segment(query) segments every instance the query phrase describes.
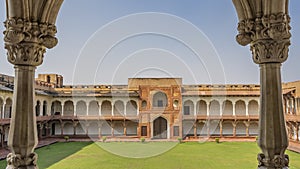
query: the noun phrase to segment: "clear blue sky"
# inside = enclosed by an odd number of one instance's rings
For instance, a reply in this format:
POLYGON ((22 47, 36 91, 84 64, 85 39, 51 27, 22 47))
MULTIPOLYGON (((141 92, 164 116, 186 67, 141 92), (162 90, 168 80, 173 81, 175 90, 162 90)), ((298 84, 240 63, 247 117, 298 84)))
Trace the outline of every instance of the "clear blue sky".
MULTIPOLYGON (((46 52, 43 65, 37 67, 37 73, 55 73, 63 75, 66 84, 126 84, 129 77, 182 77, 185 84, 200 83, 259 83, 259 68, 252 60, 249 46, 243 47, 237 44, 235 40, 238 19, 231 0, 129 0, 65 0, 57 19, 59 45, 46 52)), ((290 0, 290 14, 292 18, 292 42, 288 60, 282 65, 282 78, 284 82, 300 80, 300 60, 299 56, 300 50, 300 19, 300 0, 290 0)), ((6 74, 13 75, 13 66, 8 63, 2 41, 0 45, 0 72, 6 74)), ((0 1, 0 20, 5 21, 5 3, 0 1)), ((4 25, 0 27, 2 33, 4 29, 4 25)), ((1 33, 0 38, 4 39, 1 33)))

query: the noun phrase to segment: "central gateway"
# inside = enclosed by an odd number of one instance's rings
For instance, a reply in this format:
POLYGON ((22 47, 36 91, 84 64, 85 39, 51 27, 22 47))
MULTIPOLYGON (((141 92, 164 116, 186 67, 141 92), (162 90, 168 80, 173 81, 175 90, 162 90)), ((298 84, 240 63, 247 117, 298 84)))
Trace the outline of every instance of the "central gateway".
POLYGON ((181 78, 133 78, 128 80, 128 90, 139 91, 139 113, 138 136, 141 137, 155 139, 177 139, 178 137, 182 137, 182 132, 181 113, 182 98, 181 94, 182 80, 181 78))
POLYGON ((154 124, 153 131, 154 129, 153 134, 153 138, 158 139, 167 139, 167 120, 161 117, 160 117, 155 120, 154 121, 153 126, 154 124))

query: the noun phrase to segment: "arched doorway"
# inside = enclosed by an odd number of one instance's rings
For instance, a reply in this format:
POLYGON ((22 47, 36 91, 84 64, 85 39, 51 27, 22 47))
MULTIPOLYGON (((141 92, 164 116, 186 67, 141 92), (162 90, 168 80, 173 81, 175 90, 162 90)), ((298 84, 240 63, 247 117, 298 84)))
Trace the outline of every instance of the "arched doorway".
POLYGON ((167 120, 162 117, 158 117, 160 118, 155 119, 153 123, 153 138, 158 139, 167 139, 167 120))

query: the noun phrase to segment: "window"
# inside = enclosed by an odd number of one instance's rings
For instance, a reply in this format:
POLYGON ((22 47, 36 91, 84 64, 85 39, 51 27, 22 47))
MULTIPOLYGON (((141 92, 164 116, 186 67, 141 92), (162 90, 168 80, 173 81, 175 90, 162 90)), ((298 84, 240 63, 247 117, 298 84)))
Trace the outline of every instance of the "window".
POLYGON ((147 136, 147 126, 142 126, 141 129, 141 136, 147 136))
POLYGON ((174 134, 172 135, 176 136, 179 136, 179 126, 174 126, 174 134))
POLYGON ((190 115, 190 107, 188 106, 184 106, 184 115, 190 115))
POLYGON ((157 107, 164 107, 163 104, 163 100, 158 100, 157 103, 157 107))
POLYGON ((147 103, 144 99, 142 102, 142 108, 146 108, 147 107, 147 103))
POLYGON ((50 83, 51 79, 49 75, 47 77, 47 83, 50 83))

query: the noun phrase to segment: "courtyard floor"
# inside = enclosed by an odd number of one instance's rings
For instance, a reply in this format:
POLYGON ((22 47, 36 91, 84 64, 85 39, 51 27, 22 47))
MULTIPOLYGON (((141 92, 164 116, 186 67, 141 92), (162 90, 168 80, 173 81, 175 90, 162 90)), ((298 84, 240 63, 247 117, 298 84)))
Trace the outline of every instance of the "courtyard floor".
MULTIPOLYGON (((218 144, 214 142, 189 142, 178 144, 175 142, 148 142, 144 143, 138 142, 123 142, 119 141, 103 143, 99 142, 94 143, 87 140, 81 140, 81 142, 61 142, 40 148, 36 150, 39 156, 38 164, 40 169, 48 168, 51 169, 75 169, 88 168, 115 169, 181 169, 185 168, 194 169, 217 169, 215 168, 229 169, 233 168, 238 169, 252 169, 257 167, 256 154, 260 151, 255 142, 223 142, 218 144)), ((290 157, 290 169, 300 169, 300 154, 289 151, 287 151, 290 157)), ((0 168, 5 168, 5 162, 3 159, 0 163, 0 168)))

